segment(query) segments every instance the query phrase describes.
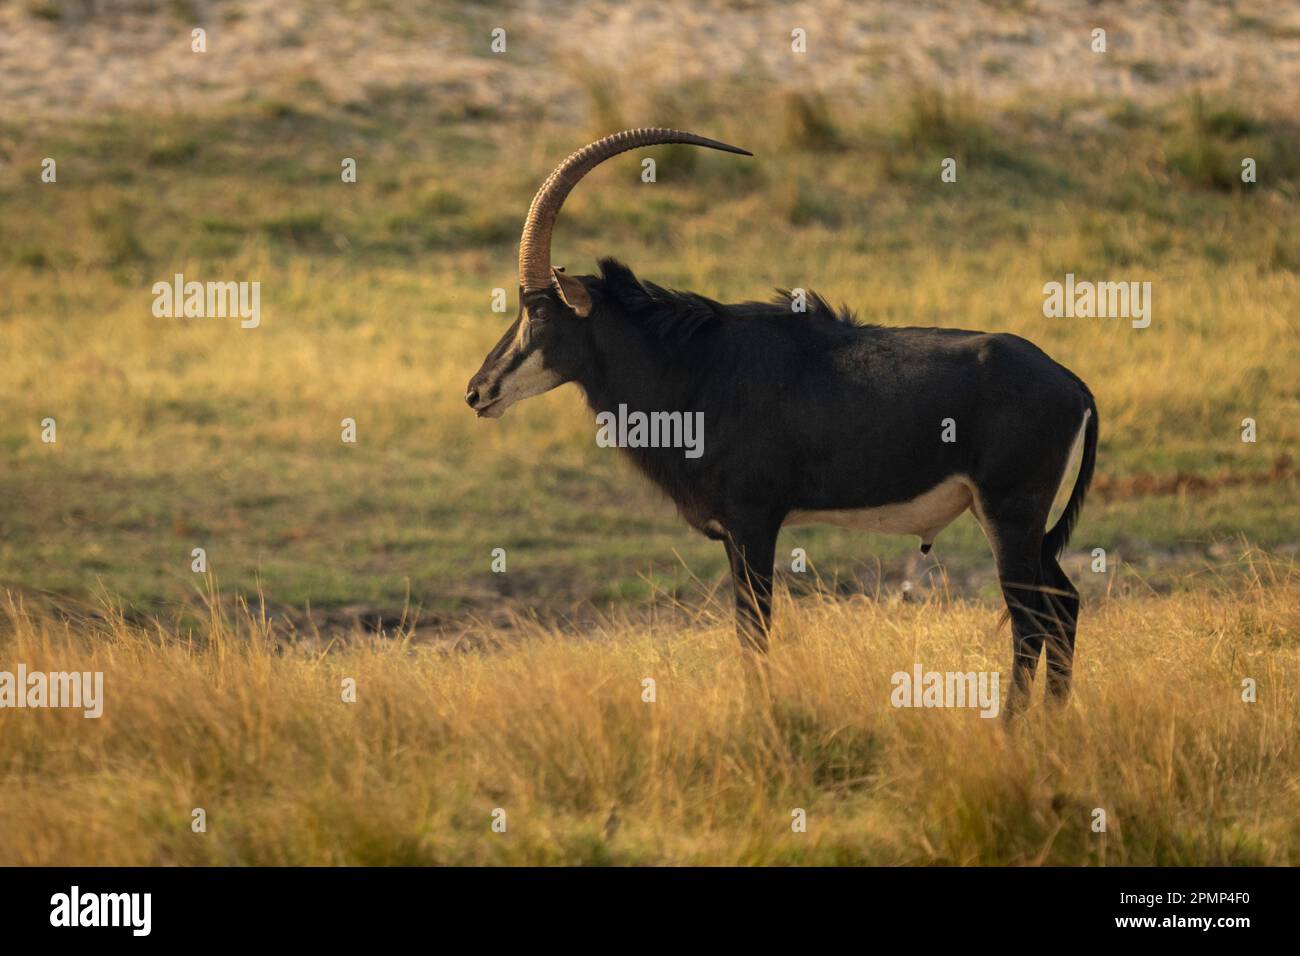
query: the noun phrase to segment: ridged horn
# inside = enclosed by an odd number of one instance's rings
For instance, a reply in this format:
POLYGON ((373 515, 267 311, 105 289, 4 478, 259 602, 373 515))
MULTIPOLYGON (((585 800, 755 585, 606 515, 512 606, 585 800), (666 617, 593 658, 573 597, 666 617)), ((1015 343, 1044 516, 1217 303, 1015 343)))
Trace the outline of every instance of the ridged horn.
POLYGON ((550 287, 550 255, 552 231, 560 209, 571 190, 590 170, 605 160, 618 154, 644 146, 675 143, 693 145, 745 155, 753 155, 748 150, 683 131, 664 128, 641 128, 619 132, 603 138, 573 153, 558 166, 545 181, 533 199, 522 232, 519 254, 519 274, 521 287, 525 292, 544 290, 550 287))

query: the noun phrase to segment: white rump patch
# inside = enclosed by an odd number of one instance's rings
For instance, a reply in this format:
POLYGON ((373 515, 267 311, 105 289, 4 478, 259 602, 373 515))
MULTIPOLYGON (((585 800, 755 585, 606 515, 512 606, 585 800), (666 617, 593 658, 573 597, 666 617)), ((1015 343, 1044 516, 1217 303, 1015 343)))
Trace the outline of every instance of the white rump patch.
POLYGON ((1092 414, 1091 409, 1086 409, 1073 443, 1059 482, 1053 505, 1045 528, 1052 528, 1063 512, 1066 503, 1077 479, 1077 474, 1081 461, 1087 426, 1092 414))

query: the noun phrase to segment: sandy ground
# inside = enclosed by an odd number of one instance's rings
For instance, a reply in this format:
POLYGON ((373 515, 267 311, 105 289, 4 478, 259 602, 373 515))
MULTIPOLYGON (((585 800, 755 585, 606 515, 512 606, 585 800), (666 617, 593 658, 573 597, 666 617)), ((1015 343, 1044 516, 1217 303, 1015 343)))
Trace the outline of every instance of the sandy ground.
POLYGON ((989 3, 819 0, 789 5, 768 2, 544 3, 536 0, 503 6, 440 2, 257 0, 13 0, 0 6, 0 102, 9 119, 87 115, 122 109, 192 113, 243 98, 308 97, 344 104, 387 91, 417 92, 444 108, 488 109, 505 115, 542 109, 561 118, 584 107, 592 82, 616 81, 621 99, 692 81, 714 82, 745 76, 768 84, 887 101, 904 83, 923 82, 957 87, 990 103, 1049 94, 1077 99, 1126 94, 1150 102, 1190 91, 1231 89, 1238 97, 1295 100, 1300 89, 1300 4, 1026 2, 989 3), (207 30, 207 53, 191 52, 191 28, 207 30), (1107 29, 1107 53, 1091 52, 1092 29, 1107 29), (506 52, 490 52, 491 33, 497 26, 506 30, 506 52), (791 33, 806 30, 806 54, 791 52, 791 33))

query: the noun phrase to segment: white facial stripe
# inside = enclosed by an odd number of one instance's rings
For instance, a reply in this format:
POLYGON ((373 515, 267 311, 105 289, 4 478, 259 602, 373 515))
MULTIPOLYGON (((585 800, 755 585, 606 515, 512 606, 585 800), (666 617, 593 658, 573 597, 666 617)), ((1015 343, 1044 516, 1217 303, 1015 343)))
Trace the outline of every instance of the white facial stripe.
POLYGON ((540 351, 534 349, 520 365, 502 379, 497 400, 502 403, 502 408, 526 398, 540 394, 562 384, 562 376, 552 370, 545 368, 540 351))

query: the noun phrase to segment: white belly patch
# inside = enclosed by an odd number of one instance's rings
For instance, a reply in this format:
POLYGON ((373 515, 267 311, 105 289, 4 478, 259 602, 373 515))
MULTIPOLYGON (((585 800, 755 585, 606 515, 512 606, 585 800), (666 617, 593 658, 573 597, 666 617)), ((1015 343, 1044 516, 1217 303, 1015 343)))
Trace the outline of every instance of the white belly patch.
POLYGON ((892 534, 914 534, 920 536, 923 544, 929 545, 938 533, 972 505, 974 498, 971 485, 964 476, 953 476, 911 500, 871 508, 800 511, 792 511, 785 520, 784 525, 823 523, 861 530, 892 534))

